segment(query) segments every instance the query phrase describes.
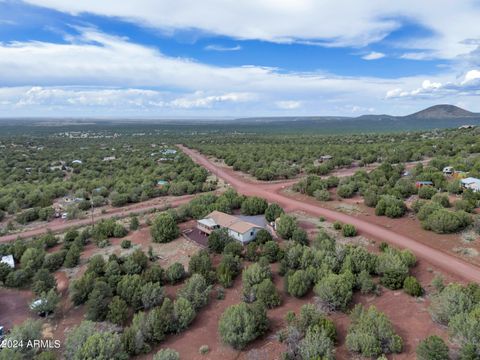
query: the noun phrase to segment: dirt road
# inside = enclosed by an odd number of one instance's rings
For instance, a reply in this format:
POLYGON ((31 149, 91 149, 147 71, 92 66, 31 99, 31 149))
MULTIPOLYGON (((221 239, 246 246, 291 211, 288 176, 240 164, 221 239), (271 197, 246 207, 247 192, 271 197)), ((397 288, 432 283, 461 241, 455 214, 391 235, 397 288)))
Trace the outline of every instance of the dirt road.
POLYGON ((417 257, 422 258, 432 264, 437 266, 445 271, 456 275, 468 281, 480 282, 480 268, 477 267, 451 255, 425 245, 416 241, 412 238, 399 234, 380 226, 352 216, 321 207, 317 205, 301 202, 286 195, 280 191, 299 180, 292 180, 273 184, 257 182, 253 183, 236 174, 233 170, 219 167, 197 151, 179 145, 177 146, 188 155, 197 163, 228 183, 240 193, 251 196, 259 196, 264 198, 271 202, 275 202, 282 206, 286 211, 293 211, 297 210, 305 212, 315 216, 322 216, 331 221, 336 221, 336 220, 354 225, 360 233, 402 248, 407 248, 413 251, 417 257))
MULTIPOLYGON (((154 209, 163 208, 168 206, 172 207, 176 207, 189 202, 196 195, 184 195, 173 199, 157 198, 123 207, 110 209, 107 213, 95 216, 95 222, 113 217, 118 217, 120 218, 128 216, 133 213, 142 213, 154 209)), ((19 238, 25 239, 44 234, 48 231, 52 231, 54 233, 58 233, 73 227, 78 227, 91 224, 91 217, 82 219, 69 221, 67 220, 57 219, 29 230, 0 237, 0 243, 3 243, 13 241, 19 238)))

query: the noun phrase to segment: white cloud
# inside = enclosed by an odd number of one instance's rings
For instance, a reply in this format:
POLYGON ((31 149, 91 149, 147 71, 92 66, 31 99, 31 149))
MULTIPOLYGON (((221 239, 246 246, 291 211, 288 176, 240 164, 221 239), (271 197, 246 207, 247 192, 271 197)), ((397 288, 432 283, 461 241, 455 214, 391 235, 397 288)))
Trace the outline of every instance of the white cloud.
POLYGON ((403 19, 408 19, 408 23, 416 23, 430 31, 432 35, 419 38, 404 39, 396 45, 405 49, 421 51, 430 57, 451 59, 474 50, 478 45, 480 30, 478 23, 480 16, 480 8, 476 0, 464 0, 450 1, 426 0, 422 1, 414 0, 393 1, 387 0, 326 0, 322 1, 306 0, 267 0, 260 2, 256 0, 231 1, 217 0, 192 1, 188 0, 169 1, 165 0, 101 0, 68 1, 62 0, 25 0, 29 3, 75 14, 86 12, 106 16, 120 17, 125 20, 170 32, 185 29, 198 29, 205 32, 241 39, 255 39, 277 42, 297 42, 320 44, 327 46, 349 46, 360 47, 382 40, 393 31, 401 27, 403 19), (453 19, 455 19, 455 26, 447 26, 453 19))
POLYGON ((420 52, 422 51, 418 52, 411 52, 405 53, 400 56, 401 59, 414 60, 431 60, 433 57, 431 53, 425 52, 420 52))
POLYGON ((452 88, 455 82, 453 74, 444 74, 430 78, 418 92, 404 89, 414 89, 426 78, 418 77, 387 79, 368 77, 343 77, 318 72, 308 73, 285 72, 280 69, 251 66, 222 67, 203 64, 189 59, 170 57, 153 48, 133 43, 127 39, 107 35, 95 29, 79 29, 80 35, 66 39, 67 43, 28 42, 0 43, 0 108, 0 116, 28 115, 109 114, 121 116, 129 112, 134 115, 140 112, 165 115, 180 114, 195 114, 200 111, 219 116, 280 115, 289 109, 295 110, 295 114, 351 114, 352 101, 363 106, 358 111, 374 108, 379 112, 398 113, 417 107, 418 96, 433 92, 439 97, 447 91, 465 94, 477 92, 478 72, 468 72, 456 86, 462 86, 462 92, 452 88), (404 102, 392 109, 390 99, 404 97, 404 102))
POLYGON ((292 110, 297 109, 301 107, 302 103, 301 101, 285 100, 281 101, 279 101, 275 102, 276 106, 281 109, 288 110, 292 110))
POLYGON ((187 59, 167 57, 155 49, 132 43, 123 38, 113 37, 91 29, 84 29, 79 37, 69 39, 70 43, 62 44, 39 42, 18 42, 11 44, 0 44, 0 82, 5 86, 22 86, 34 84, 45 86, 63 86, 67 85, 84 86, 151 87, 173 88, 184 91, 229 92, 242 93, 249 92, 288 93, 301 92, 308 93, 313 91, 326 92, 330 94, 361 91, 365 92, 389 84, 391 80, 368 78, 339 77, 317 73, 285 73, 272 68, 253 66, 221 67, 207 65, 187 59))
POLYGON ((386 54, 379 52, 370 52, 370 53, 363 56, 362 55, 362 59, 367 60, 375 60, 380 59, 386 56, 384 55, 386 54))
POLYGON ((441 97, 463 95, 467 96, 476 95, 480 95, 480 71, 475 69, 466 72, 461 80, 439 82, 428 80, 424 80, 420 86, 412 90, 404 90, 401 88, 396 88, 386 91, 386 99, 403 98, 434 97, 441 97))
POLYGON ((22 87, 0 88, 0 104, 11 106, 16 109, 28 108, 38 106, 46 106, 59 108, 79 108, 83 107, 98 108, 108 108, 145 110, 159 108, 182 109, 193 109, 210 108, 218 103, 232 103, 249 101, 255 98, 252 94, 244 93, 230 93, 211 95, 200 92, 179 95, 174 93, 133 88, 127 89, 99 88, 53 87, 45 87, 35 86, 33 87, 22 87))
POLYGON ((478 70, 470 70, 465 74, 464 78, 461 83, 461 85, 467 85, 471 83, 475 82, 480 79, 480 71, 478 70))
POLYGON ((207 45, 204 49, 210 51, 228 52, 231 51, 238 51, 242 49, 243 48, 239 45, 234 46, 230 47, 219 45, 213 44, 209 44, 211 45, 207 45))

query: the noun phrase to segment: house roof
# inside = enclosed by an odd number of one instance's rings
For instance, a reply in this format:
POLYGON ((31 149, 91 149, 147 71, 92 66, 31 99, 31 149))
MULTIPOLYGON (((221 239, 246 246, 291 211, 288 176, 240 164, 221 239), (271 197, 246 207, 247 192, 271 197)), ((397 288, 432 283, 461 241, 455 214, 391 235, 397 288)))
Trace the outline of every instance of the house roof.
POLYGON ((471 177, 467 177, 467 178, 461 180, 462 183, 466 185, 473 184, 478 184, 476 185, 480 186, 480 179, 471 177))
POLYGON ((432 185, 434 183, 431 181, 418 181, 415 183, 420 184, 432 185))
POLYGON ((213 211, 205 218, 206 220, 210 219, 214 221, 214 222, 222 227, 224 227, 242 234, 248 231, 253 228, 260 228, 260 226, 254 224, 249 222, 244 221, 234 216, 218 211, 213 211))
POLYGON ((15 267, 15 263, 14 260, 13 255, 8 255, 6 256, 2 256, 0 263, 4 263, 13 268, 15 267))
POLYGON ((202 219, 198 220, 198 224, 199 223, 208 227, 213 227, 217 225, 215 221, 214 220, 209 218, 204 218, 206 219, 202 219))

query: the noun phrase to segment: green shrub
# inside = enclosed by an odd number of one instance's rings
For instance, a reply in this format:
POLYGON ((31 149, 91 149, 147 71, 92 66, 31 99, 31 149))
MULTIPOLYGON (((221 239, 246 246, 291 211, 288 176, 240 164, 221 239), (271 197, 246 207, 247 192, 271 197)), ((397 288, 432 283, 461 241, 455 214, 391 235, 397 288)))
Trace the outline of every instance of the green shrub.
POLYGON ((217 268, 217 280, 225 287, 230 287, 233 285, 233 281, 240 271, 242 266, 240 258, 236 256, 229 254, 225 254, 217 268))
POLYGON ((132 244, 130 240, 122 240, 121 244, 121 248, 126 249, 127 249, 131 248, 132 244))
POLYGON ((244 303, 239 304, 228 307, 222 315, 219 322, 219 333, 222 341, 236 349, 242 349, 249 343, 265 333, 268 327, 268 321, 265 309, 260 304, 248 305, 244 303))
POLYGON ((469 312, 473 307, 475 300, 467 289, 459 284, 455 283, 451 283, 444 287, 443 290, 432 296, 429 310, 433 320, 441 324, 447 325, 454 316, 461 313, 469 312))
POLYGON ((346 345, 349 350, 353 352, 358 353, 365 357, 374 357, 382 354, 395 353, 399 353, 402 351, 403 341, 401 337, 396 334, 391 323, 384 313, 379 312, 373 305, 366 310, 361 304, 355 306, 350 316, 351 320, 351 324, 348 330, 346 340, 346 345))
POLYGON ((350 198, 354 195, 355 191, 355 189, 353 185, 349 184, 346 184, 338 186, 337 191, 337 195, 343 198, 350 198))
POLYGON ((373 280, 371 276, 367 271, 363 270, 358 275, 356 281, 357 286, 360 290, 362 294, 367 294, 373 292, 377 289, 377 286, 373 280))
POLYGON ((406 211, 406 207, 403 201, 393 196, 389 195, 384 195, 380 197, 380 198, 375 208, 375 212, 377 216, 382 216, 384 215, 391 218, 395 218, 402 217, 406 211))
POLYGON ((439 209, 430 214, 423 222, 422 220, 422 225, 425 229, 433 231, 437 233, 453 233, 458 231, 462 229, 471 224, 472 220, 471 216, 466 213, 462 211, 457 211, 455 212, 444 209, 439 209))
POLYGON ((160 350, 153 356, 153 360, 180 360, 180 356, 178 352, 172 349, 165 348, 160 350))
POLYGON ((314 198, 320 201, 327 201, 331 200, 331 196, 329 191, 327 190, 316 190, 313 194, 314 198))
POLYGON ((278 204, 272 203, 271 205, 270 203, 265 211, 265 217, 268 222, 272 222, 274 221, 281 216, 284 212, 284 211, 278 204))
POLYGON ((357 231, 355 227, 353 225, 349 224, 344 224, 342 227, 342 233, 344 237, 353 237, 357 235, 357 231))
POLYGON ((431 199, 437 192, 437 191, 434 187, 430 186, 423 186, 418 190, 418 194, 419 198, 424 199, 431 199))
POLYGON ((242 214, 247 215, 255 215, 264 214, 268 206, 268 204, 265 199, 264 199, 257 197, 248 197, 242 202, 241 209, 242 214))
POLYGON ((199 348, 199 352, 201 355, 205 355, 209 353, 210 349, 208 345, 203 345, 199 348))
POLYGON ((280 248, 276 241, 267 241, 262 247, 262 256, 264 256, 268 259, 270 263, 273 263, 279 260, 280 252, 280 248))
POLYGON ((472 213, 475 207, 470 201, 460 199, 460 200, 455 201, 454 206, 455 210, 460 211, 460 210, 463 211, 470 213, 472 213))
POLYGON ((315 292, 321 301, 331 310, 345 310, 352 298, 353 294, 354 276, 350 273, 346 273, 344 274, 331 274, 324 277, 318 282, 314 289, 315 292))
POLYGON ((338 230, 342 229, 343 226, 341 222, 339 221, 335 221, 333 224, 333 228, 336 230, 338 230))
POLYGON ((223 229, 218 229, 213 231, 208 237, 208 249, 212 252, 218 253, 219 254, 223 252, 226 245, 231 242, 235 240, 228 235, 228 230, 225 228, 221 228, 223 229))
POLYGON ((243 251, 243 244, 238 241, 231 241, 233 242, 229 242, 225 247, 223 253, 226 254, 230 254, 236 256, 241 256, 243 251))
POLYGON ((208 284, 206 280, 202 275, 198 274, 193 274, 185 283, 185 285, 178 291, 177 296, 179 298, 184 298, 189 300, 195 310, 197 311, 208 303, 211 290, 212 286, 208 284))
POLYGON ((423 291, 423 290, 420 284, 416 278, 412 276, 409 276, 405 278, 403 286, 405 292, 410 295, 413 296, 417 297, 422 295, 423 291))
POLYGON ((177 262, 169 266, 166 271, 166 275, 167 281, 171 284, 175 284, 179 282, 185 278, 186 274, 184 267, 182 264, 177 262))
POLYGON ((297 270, 292 274, 287 277, 287 290, 290 295, 294 296, 299 298, 305 295, 310 289, 312 284, 312 280, 309 274, 304 270, 297 270))
POLYGON ((296 219, 294 217, 284 214, 282 214, 278 220, 276 226, 276 230, 279 235, 284 239, 289 239, 292 237, 293 233, 298 227, 296 219))
POLYGON ((437 203, 443 207, 446 208, 450 207, 450 202, 447 194, 437 193, 431 198, 432 202, 433 202, 437 203))
POLYGON ((432 335, 420 342, 420 343, 417 347, 416 352, 418 360, 449 360, 449 350, 443 339, 435 335, 432 335))
POLYGON ((257 232, 255 241, 259 244, 263 244, 267 242, 272 240, 272 235, 267 230, 263 229, 262 229, 257 232))
POLYGON ((154 242, 162 243, 169 242, 173 240, 178 237, 179 233, 179 229, 172 215, 167 212, 157 215, 151 227, 151 234, 154 242))

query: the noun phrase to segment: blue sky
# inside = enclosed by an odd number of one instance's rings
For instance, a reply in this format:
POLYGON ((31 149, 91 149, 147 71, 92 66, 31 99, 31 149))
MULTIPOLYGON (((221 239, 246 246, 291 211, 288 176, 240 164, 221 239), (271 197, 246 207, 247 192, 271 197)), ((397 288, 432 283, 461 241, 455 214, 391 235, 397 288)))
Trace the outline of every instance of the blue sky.
POLYGON ((337 115, 356 116, 367 113, 406 114, 437 103, 451 103, 479 112, 480 76, 480 28, 476 25, 480 16, 478 1, 403 1, 399 4, 378 0, 352 1, 274 0, 233 2, 217 0, 198 2, 180 0, 175 2, 150 0, 122 1, 107 0, 99 1, 32 0, 22 1, 0 0, 0 116, 192 117, 196 116, 337 115))

